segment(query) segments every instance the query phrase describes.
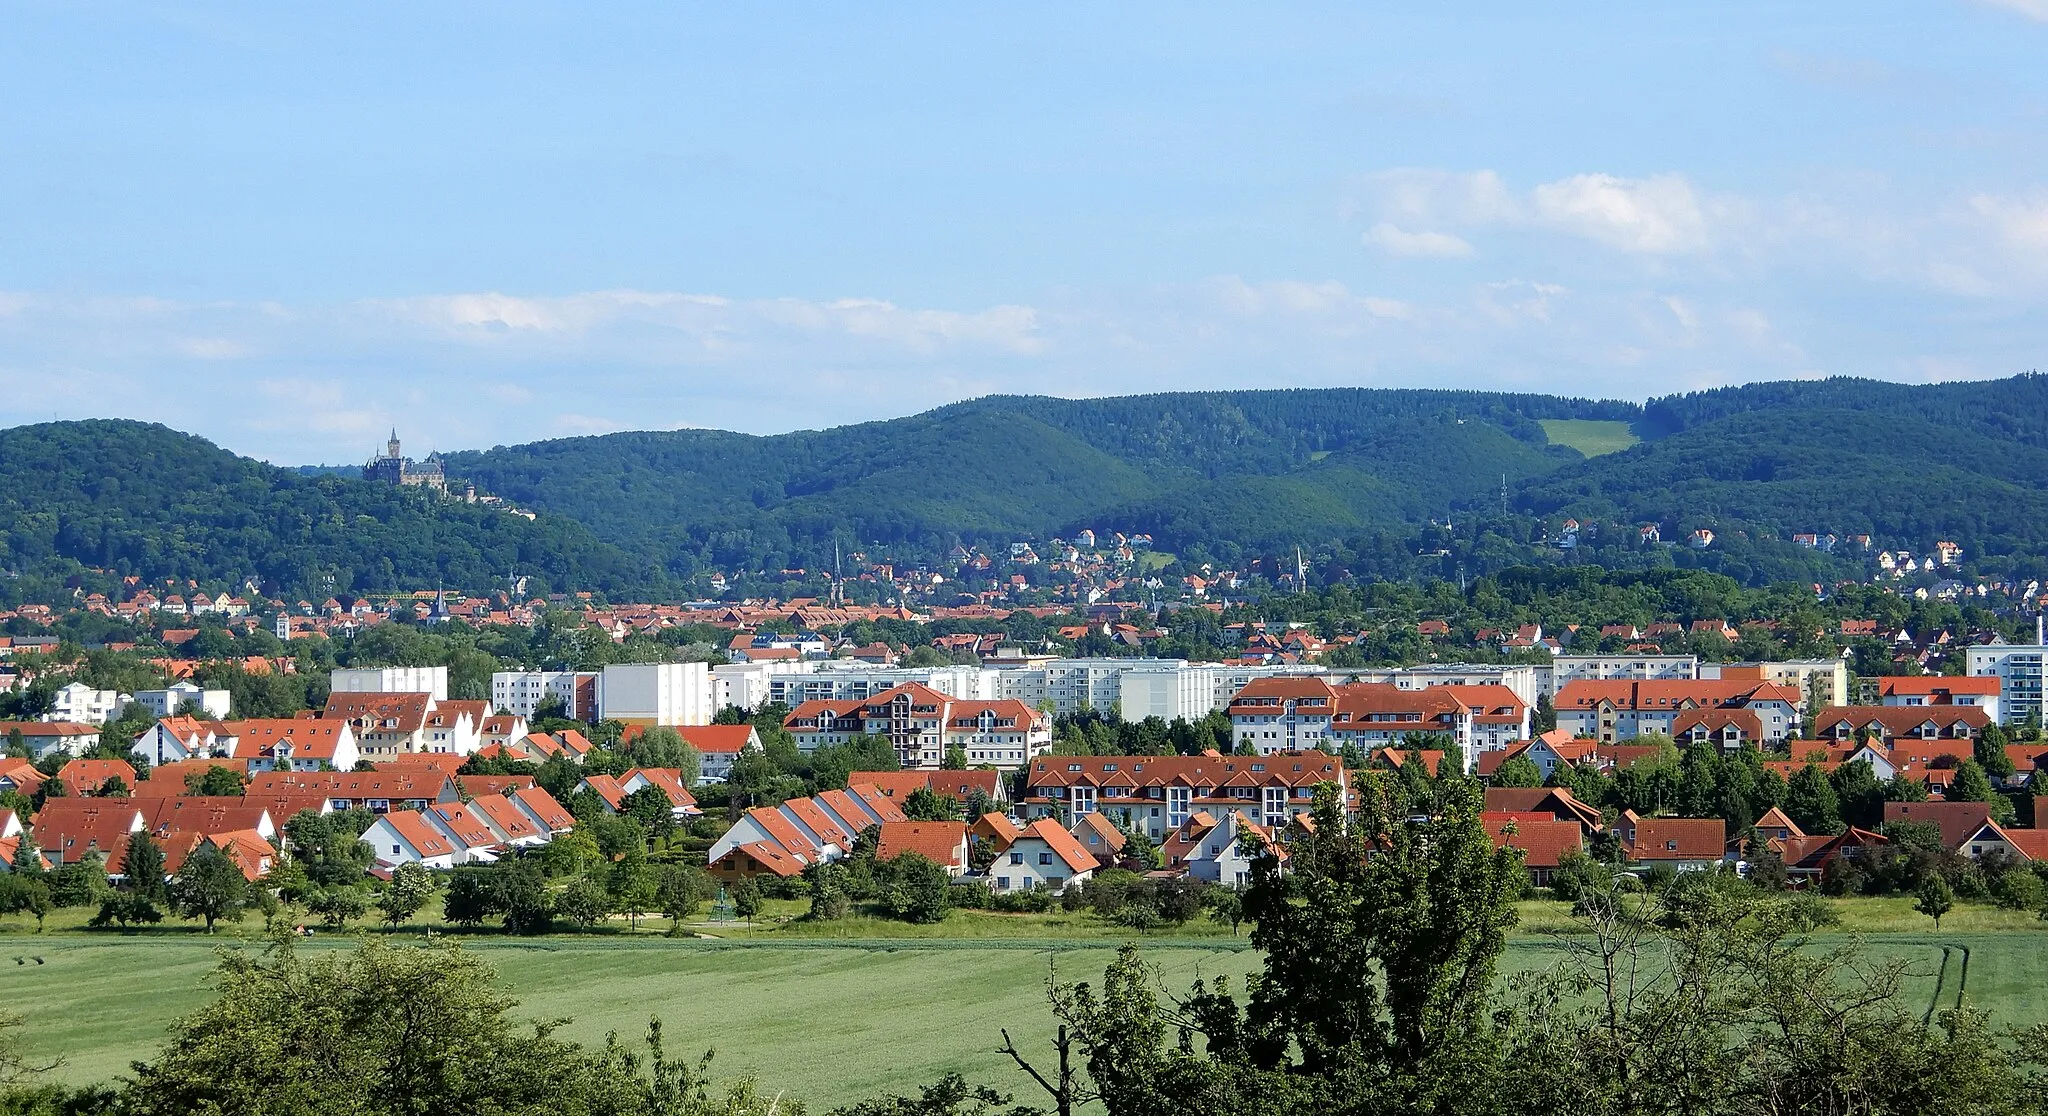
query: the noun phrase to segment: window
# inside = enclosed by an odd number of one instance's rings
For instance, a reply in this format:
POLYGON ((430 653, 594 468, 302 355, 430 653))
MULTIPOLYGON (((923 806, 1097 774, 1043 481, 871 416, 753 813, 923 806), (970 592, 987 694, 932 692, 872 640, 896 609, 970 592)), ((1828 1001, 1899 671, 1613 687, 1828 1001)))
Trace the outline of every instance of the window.
POLYGON ((1042 866, 1049 866, 1052 862, 1052 855, 1048 852, 1040 852, 1038 858, 1038 863, 1042 866))
POLYGON ((391 853, 398 856, 401 852, 401 848, 398 844, 391 845, 391 853))
POLYGON ((1022 865, 1024 862, 1024 855, 1020 852, 1012 852, 1010 855, 1010 864, 1015 865, 1022 865))

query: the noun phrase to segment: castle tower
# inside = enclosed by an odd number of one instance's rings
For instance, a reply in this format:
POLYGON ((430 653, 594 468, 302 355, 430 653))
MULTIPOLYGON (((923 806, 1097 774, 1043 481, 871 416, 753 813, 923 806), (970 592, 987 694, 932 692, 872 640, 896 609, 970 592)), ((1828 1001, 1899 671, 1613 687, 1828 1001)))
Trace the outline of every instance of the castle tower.
POLYGON ((387 445, 387 451, 386 456, 393 459, 401 459, 401 445, 394 427, 387 445))

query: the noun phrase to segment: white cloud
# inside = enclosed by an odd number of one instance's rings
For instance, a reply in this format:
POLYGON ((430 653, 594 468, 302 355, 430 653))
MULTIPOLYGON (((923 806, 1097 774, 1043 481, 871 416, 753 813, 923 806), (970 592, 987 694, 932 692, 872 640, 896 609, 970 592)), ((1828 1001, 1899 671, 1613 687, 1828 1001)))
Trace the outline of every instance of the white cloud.
POLYGON ((2000 8, 2011 11, 2038 22, 2048 22, 2048 0, 1978 0, 1988 6, 2000 8))
POLYGON ((1630 253, 1669 254, 1701 251, 1708 247, 1707 222, 1691 184, 1680 175, 1660 175, 1645 179, 1625 179, 1605 174, 1583 174, 1537 186, 1532 193, 1533 215, 1535 222, 1598 241, 1630 253))
POLYGON ((1468 257, 1474 254, 1473 246, 1463 238, 1450 234, 1431 231, 1408 232, 1391 223, 1381 222, 1369 229, 1361 238, 1366 245, 1378 248, 1392 255, 1414 258, 1455 258, 1468 257))

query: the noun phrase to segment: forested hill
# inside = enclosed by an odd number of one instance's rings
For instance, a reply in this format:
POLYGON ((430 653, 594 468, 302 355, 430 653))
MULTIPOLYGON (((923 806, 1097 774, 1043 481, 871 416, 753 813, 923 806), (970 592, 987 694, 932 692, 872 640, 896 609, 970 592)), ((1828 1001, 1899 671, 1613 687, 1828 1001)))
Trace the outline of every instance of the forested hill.
POLYGON ((412 490, 334 476, 310 476, 239 457, 200 438, 151 424, 116 419, 41 424, 0 430, 0 574, 40 571, 67 560, 118 574, 186 578, 217 585, 236 585, 249 576, 284 593, 336 592, 432 587, 486 590, 514 569, 556 587, 600 588, 629 593, 659 592, 663 586, 639 564, 574 521, 544 514, 533 520, 412 490))
POLYGON ((1582 460, 1577 452, 1548 444, 1540 419, 1571 418, 1626 424, 1641 416, 1634 404, 1476 392, 1331 389, 1192 393, 1086 400, 992 396, 897 420, 764 437, 709 431, 643 432, 545 442, 448 456, 449 469, 526 506, 559 510, 613 536, 651 544, 671 563, 699 562, 724 568, 819 560, 838 541, 932 547, 1044 536, 1086 527, 1151 533, 1167 546, 1195 540, 1261 544, 1334 535, 1445 516, 1460 501, 1582 460))
MULTIPOLYGON (((1349 389, 1204 392, 1083 400, 998 395, 901 419, 766 437, 711 431, 646 432, 553 441, 450 456, 450 469, 525 505, 570 514, 677 571, 818 563, 834 543, 908 545, 912 550, 1067 533, 1083 527, 1152 533, 1162 549, 1228 554, 1376 535, 1412 535, 1429 521, 1498 514, 1505 478, 1513 517, 1659 523, 1675 533, 1698 526, 1783 542, 1796 532, 1871 534, 1881 543, 1919 547, 1952 536, 1978 554, 2048 554, 2048 380, 2030 376, 1994 382, 1915 386, 1851 379, 1763 384, 1657 399, 1648 404, 1474 392, 1349 389), (1590 458, 1548 437, 1545 424, 1619 437, 1595 452, 1641 437, 1639 446, 1590 458)), ((1540 523, 1507 531, 1526 544, 1543 535, 1540 523)))

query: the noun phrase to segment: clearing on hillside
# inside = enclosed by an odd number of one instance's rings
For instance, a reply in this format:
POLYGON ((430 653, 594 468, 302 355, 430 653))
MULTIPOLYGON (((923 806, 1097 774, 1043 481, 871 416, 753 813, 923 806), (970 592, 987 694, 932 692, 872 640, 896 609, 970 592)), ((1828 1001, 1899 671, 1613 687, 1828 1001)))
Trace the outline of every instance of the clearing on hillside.
POLYGON ((1571 448, 1590 458, 1627 449, 1641 441, 1632 431, 1629 423, 1615 420, 1541 419, 1541 423, 1549 442, 1571 448))

